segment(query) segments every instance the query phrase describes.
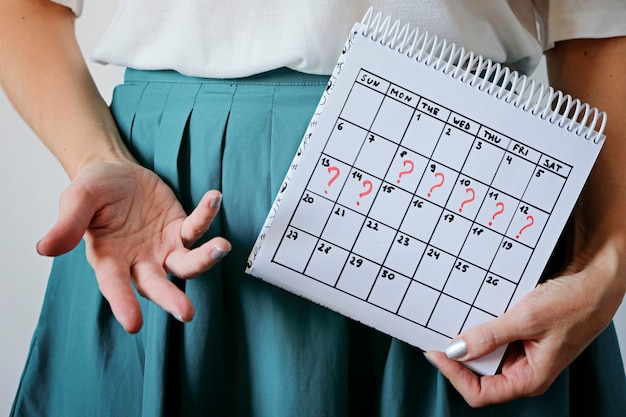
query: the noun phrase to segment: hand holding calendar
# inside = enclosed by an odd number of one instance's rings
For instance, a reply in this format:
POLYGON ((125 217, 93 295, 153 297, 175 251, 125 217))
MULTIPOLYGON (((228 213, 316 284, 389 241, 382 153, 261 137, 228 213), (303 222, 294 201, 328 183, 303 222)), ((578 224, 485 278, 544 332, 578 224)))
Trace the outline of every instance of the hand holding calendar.
MULTIPOLYGON (((588 347, 592 352, 583 353, 583 363, 596 354, 606 359, 597 362, 598 371, 609 380, 620 381, 623 377, 623 366, 610 360, 604 351, 600 352, 597 347, 615 343, 613 328, 600 333, 598 344, 588 346, 610 322, 621 302, 624 292, 626 269, 626 253, 624 243, 626 232, 626 220, 623 215, 626 209, 626 167, 622 162, 626 153, 626 144, 623 140, 626 123, 622 118, 612 118, 606 129, 608 139, 580 198, 580 203, 573 217, 570 238, 572 258, 558 277, 541 284, 522 301, 499 318, 462 334, 468 345, 468 359, 479 356, 494 346, 488 335, 498 339, 500 344, 515 340, 524 341, 515 343, 503 362, 501 375, 478 378, 457 362, 448 360, 440 352, 430 352, 437 365, 470 404, 480 406, 544 393, 557 376, 588 347)), ((626 114, 626 104, 613 98, 623 96, 626 86, 626 78, 605 80, 612 74, 621 74, 625 39, 579 40, 558 45, 550 54, 548 60, 552 68, 563 69, 552 74, 558 88, 583 96, 614 114, 626 114), (580 73, 595 74, 592 80, 579 77, 580 73)), ((623 402, 609 394, 606 398, 616 407, 605 414, 623 415, 623 402)), ((592 410, 577 410, 582 413, 593 414, 592 410)), ((580 371, 580 364, 573 366, 580 371)), ((612 392, 624 392, 617 388, 612 392)))
MULTIPOLYGON (((357 27, 349 42, 345 61, 338 64, 330 94, 324 98, 305 140, 306 149, 296 161, 285 192, 279 195, 280 206, 273 211, 250 259, 248 272, 426 350, 443 350, 458 333, 502 315, 535 287, 599 152, 604 115, 568 97, 530 85, 518 75, 430 36, 376 19, 357 27), (554 111, 549 106, 555 97, 560 102, 554 111), (574 122, 562 115, 575 113, 574 122)), ((484 375, 496 373, 506 346, 502 346, 494 352, 467 365, 484 375)))

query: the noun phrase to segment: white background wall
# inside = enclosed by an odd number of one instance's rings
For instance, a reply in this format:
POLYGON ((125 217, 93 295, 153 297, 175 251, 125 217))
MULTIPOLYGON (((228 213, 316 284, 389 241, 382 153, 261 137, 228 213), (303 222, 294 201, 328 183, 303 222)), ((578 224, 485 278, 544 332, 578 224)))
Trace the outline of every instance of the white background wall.
MULTIPOLYGON (((2 147, 0 154, 0 190, 3 195, 0 212, 0 415, 8 415, 26 357, 31 337, 39 314, 51 261, 36 254, 35 245, 56 219, 58 195, 68 182, 64 173, 54 159, 14 111, 4 94, 0 91, 0 143, 2 147)), ((92 2, 88 1, 82 17, 77 21, 77 34, 82 47, 86 54, 93 48, 114 12, 117 3, 112 1, 92 2)), ((104 97, 109 101, 112 89, 122 78, 122 69, 114 67, 90 64, 93 74, 104 97)), ((626 308, 623 304, 616 318, 622 346, 626 346, 626 308)), ((545 81, 545 71, 542 67, 535 76, 545 81)))

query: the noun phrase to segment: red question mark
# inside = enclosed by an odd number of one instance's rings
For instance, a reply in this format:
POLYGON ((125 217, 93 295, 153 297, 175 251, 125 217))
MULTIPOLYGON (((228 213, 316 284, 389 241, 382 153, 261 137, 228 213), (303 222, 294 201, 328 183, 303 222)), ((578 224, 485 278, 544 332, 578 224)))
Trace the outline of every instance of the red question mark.
MULTIPOLYGON (((371 181, 367 180, 364 180, 362 184, 367 190, 359 194, 359 198, 361 198, 371 193, 373 188, 373 185, 371 181)), ((360 203, 358 200, 355 204, 360 205, 360 203)))
POLYGON ((430 197, 434 189, 438 188, 442 186, 443 186, 445 179, 444 174, 440 172, 438 172, 434 174, 435 177, 439 177, 441 178, 440 182, 432 186, 429 191, 428 196, 429 197, 430 197))
POLYGON ((465 205, 471 203, 475 198, 475 192, 473 188, 467 188, 466 190, 466 194, 471 194, 471 198, 465 200, 461 203, 461 207, 459 208, 459 212, 462 212, 465 205))
POLYGON ((404 160, 403 164, 406 168, 407 165, 410 165, 410 168, 406 170, 400 172, 398 177, 397 181, 398 185, 401 181, 401 178, 403 175, 407 175, 412 173, 414 169, 414 165, 413 161, 409 160, 404 160))
MULTIPOLYGON (((327 185, 330 187, 333 182, 339 177, 340 173, 340 169, 337 167, 331 166, 333 167, 328 167, 328 172, 330 173, 334 171, 335 173, 330 180, 329 180, 327 185)), ((329 191, 325 190, 325 193, 328 194, 328 192, 329 191)))
POLYGON ((526 219, 530 222, 520 229, 519 233, 516 237, 516 239, 519 239, 521 235, 526 229, 530 227, 534 224, 534 220, 533 216, 528 215, 526 219))
MULTIPOLYGON (((500 202, 496 202, 496 207, 500 207, 500 209, 493 214, 492 219, 493 220, 495 220, 495 217, 503 213, 504 211, 504 203, 500 202)), ((489 226, 491 226, 493 225, 493 221, 489 221, 489 226)))

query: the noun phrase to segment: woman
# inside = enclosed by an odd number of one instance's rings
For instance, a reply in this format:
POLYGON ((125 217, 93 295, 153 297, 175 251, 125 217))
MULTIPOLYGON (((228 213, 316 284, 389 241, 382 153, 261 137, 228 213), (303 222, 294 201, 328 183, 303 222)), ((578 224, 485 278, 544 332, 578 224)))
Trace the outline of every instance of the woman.
MULTIPOLYGON (((626 62, 623 12, 618 2, 606 2, 588 11, 582 2, 425 2, 417 8, 410 2, 371 2, 384 11, 526 72, 531 70, 546 47, 552 85, 608 112, 607 140, 575 215, 570 259, 558 277, 545 282, 501 318, 460 335, 445 353, 427 352, 427 360, 415 349, 243 274, 244 263, 352 23, 363 15, 370 2, 212 2, 121 2, 119 12, 94 56, 99 60, 130 67, 124 85, 117 88, 110 110, 100 98, 86 69, 73 34, 74 12, 48 0, 3 0, 0 15, 0 81, 22 115, 59 160, 73 182, 62 195, 59 220, 37 246, 41 255, 56 256, 42 313, 12 414, 22 415, 348 415, 622 415, 626 409, 624 373, 610 321, 625 292, 626 189, 621 158, 626 155, 623 117, 626 80, 622 70, 626 62), (461 364, 516 340, 499 376, 479 378, 461 364), (535 31, 535 11, 547 33, 535 31), (591 23, 580 24, 582 15, 591 23)), ((57 1, 78 9, 79 2, 57 1)))

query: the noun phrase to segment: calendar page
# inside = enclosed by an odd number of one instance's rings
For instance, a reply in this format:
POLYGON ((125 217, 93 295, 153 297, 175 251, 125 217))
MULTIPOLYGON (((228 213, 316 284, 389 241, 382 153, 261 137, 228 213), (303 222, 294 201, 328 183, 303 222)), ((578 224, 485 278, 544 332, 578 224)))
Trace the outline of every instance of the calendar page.
MULTIPOLYGON (((443 350, 459 332, 499 316, 536 286, 599 152, 601 146, 444 72, 411 59, 393 49, 358 34, 350 41, 350 51, 315 123, 290 180, 250 262, 249 273, 423 349, 443 350)), ((505 348, 467 365, 481 374, 495 374, 505 348)))

